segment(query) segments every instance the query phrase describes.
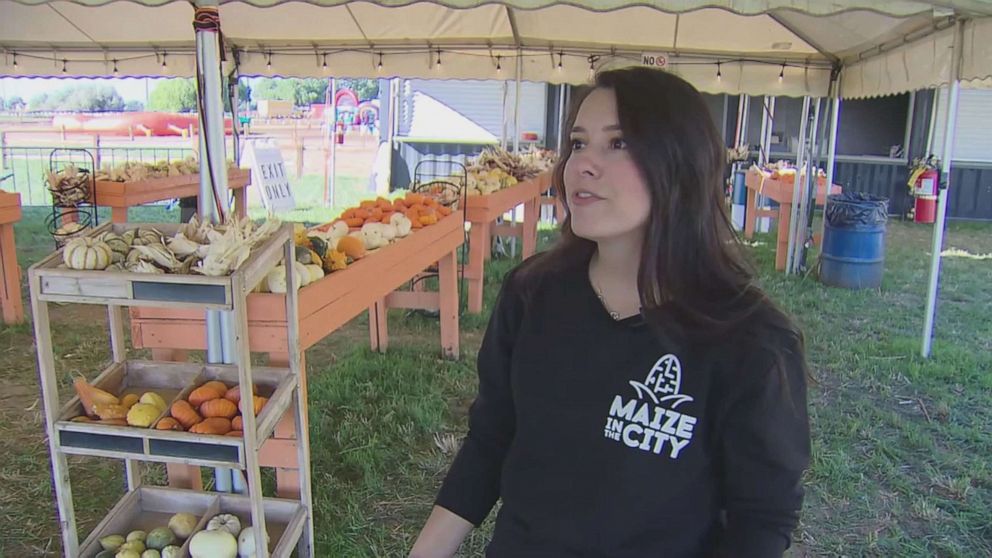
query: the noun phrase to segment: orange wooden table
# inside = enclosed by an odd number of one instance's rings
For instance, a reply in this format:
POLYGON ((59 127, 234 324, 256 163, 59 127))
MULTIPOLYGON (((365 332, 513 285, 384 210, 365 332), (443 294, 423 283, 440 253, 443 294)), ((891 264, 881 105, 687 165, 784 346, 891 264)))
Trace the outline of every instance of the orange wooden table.
MULTIPOLYGON (((756 171, 749 171, 746 176, 745 183, 747 190, 747 202, 745 220, 744 239, 752 239, 758 217, 772 218, 777 220, 778 230, 776 245, 776 269, 780 271, 784 270, 787 262, 788 244, 794 186, 794 180, 774 179, 756 171), (758 194, 779 203, 778 209, 757 209, 757 199, 758 194)), ((817 181, 816 205, 821 206, 825 203, 826 180, 820 176, 817 181)), ((832 185, 831 194, 837 194, 842 192, 842 188, 838 185, 832 185)), ((814 236, 814 243, 819 243, 818 238, 814 236)))
POLYGON ((466 208, 466 220, 471 223, 469 255, 464 275, 468 285, 468 310, 474 314, 482 311, 484 284, 484 262, 491 257, 491 236, 520 236, 522 240, 522 256, 525 260, 536 251, 537 239, 537 225, 540 215, 541 196, 548 190, 551 178, 550 174, 546 174, 491 194, 468 196, 466 208), (519 225, 493 225, 494 221, 522 203, 524 207, 524 222, 519 225))
POLYGON ((17 261, 14 231, 14 224, 20 220, 22 215, 20 201, 20 194, 0 191, 0 274, 2 282, 0 293, 0 306, 2 310, 4 323, 9 324, 20 323, 24 321, 24 314, 21 294, 20 271, 17 261))
MULTIPOLYGON (((335 272, 301 289, 299 293, 300 347, 304 351, 368 309, 371 346, 375 350, 384 351, 388 345, 386 310, 390 308, 420 308, 440 311, 441 347, 446 358, 459 357, 459 331, 457 279, 457 250, 464 242, 463 218, 456 213, 397 242, 370 254, 342 271, 335 272), (434 263, 439 265, 439 292, 395 291, 434 263)), ((155 308, 133 308, 131 314, 132 343, 135 348, 150 348, 156 360, 186 360, 186 350, 203 350, 207 347, 203 311, 155 308)), ((253 352, 267 352, 272 366, 282 366, 288 364, 287 337, 284 294, 255 293, 248 296, 249 346, 253 352)), ((287 413, 274 435, 262 448, 261 465, 276 468, 278 494, 289 497, 299 491, 292 413, 287 413)), ((171 464, 168 468, 171 486, 198 488, 199 474, 187 466, 171 464)), ((306 386, 305 372, 300 382, 306 386)))
MULTIPOLYGON (((127 222, 128 208, 154 202, 187 197, 195 197, 199 196, 200 180, 199 174, 186 175, 132 182, 96 181, 96 205, 111 207, 111 221, 117 223, 127 222)), ((250 179, 250 171, 243 169, 228 169, 228 187, 233 190, 235 201, 234 207, 239 217, 243 217, 247 210, 246 188, 250 179)))

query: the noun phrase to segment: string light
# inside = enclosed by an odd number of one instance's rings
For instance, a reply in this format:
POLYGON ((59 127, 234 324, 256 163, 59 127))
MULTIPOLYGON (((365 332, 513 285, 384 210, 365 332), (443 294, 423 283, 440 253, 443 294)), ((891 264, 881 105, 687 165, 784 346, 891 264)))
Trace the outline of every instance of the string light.
POLYGON ((322 71, 326 73, 329 71, 328 65, 327 62, 327 55, 325 52, 322 56, 322 71))
POLYGON ((437 49, 437 58, 436 65, 439 70, 442 65, 441 54, 441 49, 437 49))
POLYGON ((166 73, 168 70, 167 61, 166 56, 167 58, 167 53, 163 52, 162 56, 162 60, 161 69, 162 73, 166 73))
POLYGON ((378 55, 377 71, 380 72, 383 70, 383 54, 380 52, 378 55))
POLYGON ((270 51, 267 55, 267 62, 266 67, 268 71, 272 71, 272 54, 270 51))
POLYGON ((717 61, 717 72, 716 77, 718 81, 722 80, 721 63, 717 61))
POLYGON ((595 80, 596 75, 595 64, 596 60, 597 62, 598 57, 594 55, 590 55, 588 59, 589 63, 589 80, 591 81, 595 80))
POLYGON ((17 55, 15 51, 13 54, 12 52, 12 63, 13 69, 16 73, 18 70, 18 68, 17 55))
POLYGON ((119 75, 118 64, 118 62, 115 58, 113 61, 113 76, 116 77, 119 75))
POLYGON ((779 82, 782 82, 784 78, 784 73, 786 65, 783 63, 781 67, 781 69, 780 73, 778 77, 779 82))
POLYGON ((563 52, 559 51, 559 60, 557 65, 557 69, 559 72, 563 71, 563 52))
POLYGON ((67 61, 68 60, 64 59, 62 61, 62 68, 61 72, 64 74, 67 73, 67 61))
POLYGON ((501 74, 502 70, 501 65, 501 56, 497 55, 497 63, 496 68, 497 74, 501 74))

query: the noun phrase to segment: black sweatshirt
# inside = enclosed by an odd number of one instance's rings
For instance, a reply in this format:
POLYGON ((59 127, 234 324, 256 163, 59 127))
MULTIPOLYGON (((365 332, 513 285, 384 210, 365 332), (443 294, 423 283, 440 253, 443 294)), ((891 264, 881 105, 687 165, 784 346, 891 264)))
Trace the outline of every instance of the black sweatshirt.
POLYGON ((513 271, 505 281, 478 356, 479 393, 470 410, 469 432, 440 490, 436 504, 479 526, 499 498, 503 501, 486 555, 491 558, 746 556, 780 556, 789 545, 803 499, 801 476, 808 463, 810 449, 803 354, 790 337, 757 323, 717 346, 698 347, 646 324, 640 316, 614 321, 599 301, 589 281, 587 265, 542 274, 523 285, 519 273, 513 271), (786 356, 783 364, 758 342, 780 346, 786 356))

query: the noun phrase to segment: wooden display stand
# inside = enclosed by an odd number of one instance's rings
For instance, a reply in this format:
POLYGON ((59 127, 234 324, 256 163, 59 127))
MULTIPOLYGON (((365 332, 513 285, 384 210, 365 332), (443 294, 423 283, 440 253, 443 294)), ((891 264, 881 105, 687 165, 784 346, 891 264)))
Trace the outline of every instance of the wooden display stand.
MULTIPOLYGON (((30 268, 29 279, 43 400, 65 556, 90 558, 98 553, 100 537, 165 524, 171 514, 186 510, 197 515, 202 530, 209 515, 232 512, 251 519, 257 542, 269 537, 270 545, 258 548, 258 557, 289 557, 295 548, 301 558, 313 556, 313 523, 309 473, 309 448, 305 418, 298 413, 291 413, 298 439, 297 458, 300 463, 301 497, 295 501, 263 497, 259 454, 261 446, 292 409, 305 409, 300 360, 296 350, 290 350, 288 367, 268 368, 252 366, 248 338, 246 295, 284 257, 293 258, 293 227, 287 223, 254 250, 248 260, 230 276, 150 275, 120 272, 61 270, 61 252, 55 252, 30 268), (167 430, 71 421, 85 412, 77 396, 60 408, 48 309, 52 301, 108 305, 113 363, 91 382, 97 387, 119 394, 153 390, 172 402, 186 397, 196 386, 213 379, 238 384, 243 393, 252 393, 252 385, 269 398, 259 415, 243 413, 244 437, 215 436, 167 430), (132 305, 160 308, 211 309, 231 312, 236 333, 232 342, 238 365, 204 364, 127 360, 123 307, 132 305), (128 492, 81 544, 79 544, 66 455, 100 456, 125 460, 128 492), (249 496, 221 495, 141 486, 140 461, 191 464, 242 469, 247 473, 249 496)), ((287 345, 295 349, 300 344, 296 319, 285 321, 287 345)), ((295 292, 282 298, 284 315, 296 318, 298 297, 295 292)), ((111 229, 118 233, 135 226, 106 224, 89 233, 94 236, 111 229)), ((154 226, 166 234, 174 233, 180 225, 158 224, 154 226)), ((288 266, 287 283, 292 284, 292 266, 288 266)))
POLYGON ((524 260, 535 253, 537 241, 537 223, 540 216, 541 195, 549 188, 551 177, 549 173, 488 195, 468 196, 466 211, 466 220, 471 223, 469 256, 464 275, 468 285, 468 311, 474 313, 482 312, 484 285, 484 262, 491 257, 491 236, 520 236, 522 240, 522 256, 524 260), (524 207, 524 220, 522 225, 493 225, 494 221, 522 203, 524 207))
POLYGON ((20 270, 17 260, 14 231, 14 224, 20 221, 22 214, 20 200, 20 194, 0 191, 0 282, 0 306, 5 324, 16 324, 24 322, 24 314, 21 291, 20 270))
MULTIPOLYGON (((128 221, 128 208, 154 202, 187 197, 195 197, 199 196, 200 174, 187 175, 132 182, 96 181, 96 198, 98 205, 111 207, 111 220, 115 223, 123 223, 128 221)), ((246 189, 250 179, 250 170, 228 168, 228 188, 233 190, 235 202, 234 207, 239 217, 244 217, 247 212, 247 200, 246 189)), ((90 201, 94 201, 91 195, 90 201)))
MULTIPOLYGON (((335 272, 300 289, 299 294, 301 312, 299 317, 300 349, 306 350, 365 311, 369 311, 369 329, 372 350, 385 351, 388 345, 387 308, 420 308, 440 311, 441 347, 445 357, 457 358, 459 354, 458 298, 457 283, 457 250, 464 242, 463 219, 457 212, 397 242, 369 254, 344 270, 335 272), (439 263, 439 292, 395 291, 434 263, 439 263)), ((186 350, 205 350, 205 326, 202 314, 180 309, 160 308, 133 308, 131 318, 132 340, 135 346, 152 349, 155 358, 163 360, 186 360, 186 350)), ((269 293, 254 293, 247 296, 248 337, 253 350, 270 353, 270 365, 278 365, 288 360, 286 313, 283 309, 285 295, 269 293)), ((262 449, 261 463, 277 468, 277 493, 288 497, 298 493, 297 463, 294 458, 296 442, 290 423, 286 421, 276 429, 275 438, 266 442, 262 449)), ((195 488, 200 477, 196 472, 183 467, 169 466, 170 485, 195 488)), ((305 371, 301 377, 301 385, 306 386, 305 371)))
MULTIPOLYGON (((787 181, 766 177, 762 173, 752 170, 747 173, 745 180, 747 191, 747 202, 745 220, 744 238, 750 240, 754 235, 757 219, 761 217, 777 219, 778 231, 776 245, 776 270, 780 271, 784 270, 787 262, 788 244, 794 186, 794 180, 787 181), (758 194, 779 203, 778 209, 757 209, 757 199, 758 194)), ((825 203, 826 180, 820 176, 817 181, 816 205, 821 206, 825 203)), ((838 185, 833 185, 830 194, 842 194, 842 188, 838 185)), ((817 234, 814 238, 814 244, 819 244, 819 239, 817 234)))

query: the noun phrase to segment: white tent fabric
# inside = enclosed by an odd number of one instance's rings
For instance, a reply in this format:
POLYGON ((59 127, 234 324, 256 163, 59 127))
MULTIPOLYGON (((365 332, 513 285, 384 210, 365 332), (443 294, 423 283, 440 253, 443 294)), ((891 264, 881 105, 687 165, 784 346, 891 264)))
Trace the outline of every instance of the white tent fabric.
MULTIPOLYGON (((584 83, 592 66, 643 64, 645 57, 666 60, 670 68, 706 92, 826 96, 832 67, 843 66, 843 94, 851 98, 897 93, 946 83, 951 16, 970 18, 965 32, 964 79, 992 79, 992 0, 945 0, 941 2, 849 0, 651 0, 636 3, 598 0, 574 0, 565 5, 546 0, 513 0, 500 4, 474 0, 445 0, 441 3, 383 0, 374 2, 257 0, 229 1, 220 4, 221 23, 227 46, 237 48, 241 75, 462 78, 467 79, 513 79, 519 61, 524 81, 584 83)), ((104 1, 100 0, 0 0, 0 75, 91 76, 124 75, 193 75, 192 4, 173 0, 104 1)))

